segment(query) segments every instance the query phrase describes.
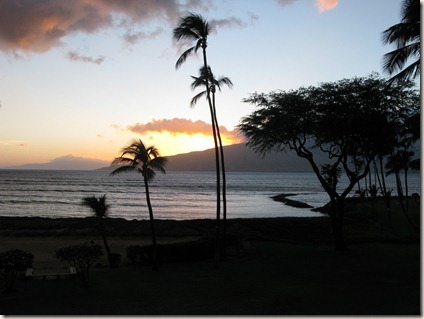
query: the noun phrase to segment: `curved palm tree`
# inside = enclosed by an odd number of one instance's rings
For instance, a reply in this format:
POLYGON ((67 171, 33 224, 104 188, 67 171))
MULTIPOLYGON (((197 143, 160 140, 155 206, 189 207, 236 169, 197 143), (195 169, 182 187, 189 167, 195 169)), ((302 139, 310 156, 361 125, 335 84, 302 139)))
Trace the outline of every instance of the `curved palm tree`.
MULTIPOLYGON (((225 249, 226 233, 226 219, 227 215, 226 194, 226 182, 225 163, 223 147, 216 112, 216 107, 215 98, 216 88, 221 91, 221 85, 226 85, 230 88, 232 88, 233 84, 231 80, 227 77, 222 76, 215 78, 211 69, 209 65, 207 68, 201 67, 199 71, 199 77, 192 76, 193 80, 194 80, 191 85, 192 91, 199 87, 206 87, 210 82, 210 91, 212 94, 212 100, 214 116, 214 124, 216 127, 219 144, 221 161, 223 191, 223 246, 225 249), (205 81, 207 77, 209 77, 209 81, 205 81)), ((190 107, 194 107, 197 103, 199 99, 207 94, 206 90, 204 90, 195 95, 191 100, 190 107)))
POLYGON ((385 54, 383 58, 383 69, 391 75, 396 74, 388 80, 390 83, 396 80, 403 80, 411 78, 416 78, 420 73, 420 0, 404 0, 402 8, 402 19, 400 23, 394 25, 383 32, 383 44, 395 43, 398 48, 385 54), (410 65, 406 66, 406 65, 410 58, 416 58, 410 65))
POLYGON ((149 190, 149 181, 153 180, 156 174, 155 170, 165 173, 164 167, 167 160, 165 157, 160 157, 158 150, 152 146, 146 148, 142 141, 140 140, 135 140, 128 146, 122 149, 122 155, 116 158, 112 163, 112 165, 122 165, 113 171, 110 175, 126 172, 135 172, 140 173, 143 177, 144 185, 146 193, 146 199, 149 212, 149 216, 151 228, 152 244, 152 252, 153 270, 158 270, 158 260, 156 234, 154 223, 154 219, 149 190))
MULTIPOLYGON (((181 54, 175 65, 177 69, 184 63, 189 56, 196 53, 202 48, 203 61, 203 65, 207 73, 208 71, 208 67, 206 50, 207 46, 207 39, 211 30, 211 29, 207 21, 200 15, 189 13, 189 15, 181 19, 178 27, 173 30, 173 38, 175 41, 188 40, 194 42, 194 45, 181 54)), ((209 76, 205 77, 206 96, 209 106, 211 116, 215 153, 216 177, 217 200, 216 219, 216 239, 214 264, 215 268, 218 268, 219 254, 220 220, 220 173, 219 152, 217 136, 217 130, 214 119, 215 115, 210 93, 209 76)))
POLYGON ((110 266, 112 266, 111 261, 112 263, 111 256, 111 252, 106 238, 104 226, 103 219, 108 217, 108 213, 109 211, 110 205, 106 204, 106 194, 98 198, 94 196, 88 197, 84 197, 81 203, 84 206, 91 208, 95 215, 99 221, 99 227, 107 254, 110 266))

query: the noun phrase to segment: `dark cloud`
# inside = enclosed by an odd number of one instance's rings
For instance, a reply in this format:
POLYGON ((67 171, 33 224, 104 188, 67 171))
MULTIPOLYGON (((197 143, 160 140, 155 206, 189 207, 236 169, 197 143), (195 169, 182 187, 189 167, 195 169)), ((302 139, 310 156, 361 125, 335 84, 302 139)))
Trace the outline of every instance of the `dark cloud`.
POLYGON ((173 23, 177 20, 180 14, 180 7, 177 0, 83 0, 62 1, 58 0, 0 0, 0 50, 13 53, 17 51, 26 53, 47 51, 54 47, 62 45, 62 39, 68 35, 80 32, 93 33, 101 29, 119 25, 132 26, 136 24, 157 19, 161 19, 173 23))
POLYGON ((100 65, 104 61, 105 57, 103 56, 99 56, 98 58, 94 58, 89 56, 79 54, 78 51, 69 51, 67 55, 68 59, 72 61, 76 61, 80 62, 91 63, 100 65))
MULTIPOLYGON (((215 7, 212 1, 206 0, 76 0, 0 0, 0 50, 16 57, 34 52, 42 53, 59 46, 64 46, 64 37, 78 33, 94 33, 104 29, 113 27, 126 30, 123 37, 127 44, 133 44, 139 41, 152 38, 161 33, 163 29, 157 28, 152 31, 140 30, 140 25, 144 24, 150 26, 150 22, 154 21, 167 24, 170 28, 174 27, 180 17, 184 15, 189 11, 194 12, 198 11, 206 12, 215 7)), ((246 23, 235 17, 225 19, 211 20, 211 24, 217 27, 244 27, 246 23)))

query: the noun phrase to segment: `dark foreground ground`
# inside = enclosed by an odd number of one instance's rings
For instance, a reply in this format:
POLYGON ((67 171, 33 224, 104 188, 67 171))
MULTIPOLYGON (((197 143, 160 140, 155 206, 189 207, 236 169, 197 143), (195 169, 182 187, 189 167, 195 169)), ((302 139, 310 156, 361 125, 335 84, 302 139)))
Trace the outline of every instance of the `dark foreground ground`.
MULTIPOLYGON (((234 246, 228 250, 229 255, 220 262, 219 269, 214 269, 212 259, 193 262, 174 262, 162 263, 158 272, 153 272, 149 266, 131 265, 125 257, 125 250, 128 245, 149 244, 148 223, 144 221, 109 220, 108 231, 112 251, 124 254, 119 268, 96 267, 91 272, 91 286, 84 289, 76 279, 44 280, 25 280, 19 277, 15 286, 16 292, 0 295, 0 313, 8 315, 294 315, 421 315, 420 254, 420 235, 410 230, 400 214, 394 215, 394 229, 388 229, 379 216, 366 214, 350 214, 346 221, 346 237, 350 249, 343 253, 334 251, 328 218, 290 218, 229 220, 228 231, 240 241, 238 252, 234 246)), ((83 219, 51 220, 23 218, 0 218, 0 250, 18 248, 35 254, 34 269, 43 270, 67 266, 55 260, 54 252, 57 248, 91 240, 102 243, 93 230, 94 220, 89 218, 83 219)), ((214 230, 214 220, 195 220, 191 221, 157 221, 159 242, 192 241, 214 230)), ((419 215, 414 215, 415 221, 419 221, 419 215)))

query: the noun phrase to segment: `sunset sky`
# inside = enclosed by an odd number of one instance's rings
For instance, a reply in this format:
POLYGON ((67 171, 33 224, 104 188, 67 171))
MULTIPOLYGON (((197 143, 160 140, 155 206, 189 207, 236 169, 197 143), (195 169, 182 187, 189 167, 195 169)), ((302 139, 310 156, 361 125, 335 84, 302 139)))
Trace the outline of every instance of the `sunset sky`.
POLYGON ((194 108, 189 108, 190 100, 198 91, 190 91, 191 75, 197 76, 202 63, 201 56, 190 58, 179 70, 175 70, 175 62, 188 45, 175 44, 172 40, 172 31, 180 18, 190 12, 201 14, 214 27, 207 44, 208 61, 215 75, 229 76, 235 86, 231 89, 224 87, 217 97, 217 111, 225 144, 242 143, 242 137, 233 130, 241 118, 252 111, 252 106, 242 102, 250 93, 292 89, 357 76, 366 76, 375 71, 381 73, 382 55, 394 48, 382 45, 381 32, 400 21, 401 0, 185 0, 129 0, 123 1, 101 0, 0 0, 0 167, 30 163, 43 163, 64 157, 80 157, 112 161, 133 138, 140 138, 148 145, 155 145, 163 156, 205 149, 213 147, 209 113, 206 101, 202 99, 194 108))

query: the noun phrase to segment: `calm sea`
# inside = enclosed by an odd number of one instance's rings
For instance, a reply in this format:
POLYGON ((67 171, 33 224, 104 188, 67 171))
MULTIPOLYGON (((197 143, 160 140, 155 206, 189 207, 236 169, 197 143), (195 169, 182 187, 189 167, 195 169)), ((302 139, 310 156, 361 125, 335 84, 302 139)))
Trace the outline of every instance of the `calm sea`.
MULTIPOLYGON (((100 196, 106 193, 108 202, 111 206, 110 216, 128 219, 148 219, 148 212, 146 204, 144 186, 140 175, 132 173, 110 176, 108 171, 39 171, 17 170, 0 170, 0 216, 35 216, 56 218, 92 216, 90 210, 80 204, 83 197, 95 195, 100 196)), ((304 202, 314 207, 323 206, 328 200, 328 196, 322 190, 313 173, 277 173, 227 172, 227 218, 287 217, 291 216, 308 217, 321 215, 308 209, 303 209, 286 206, 282 203, 274 201, 269 197, 282 193, 298 194, 289 198, 304 202)), ((160 174, 150 183, 151 199, 155 217, 159 219, 215 219, 216 196, 214 172, 168 172, 164 175, 160 174)), ((420 193, 420 174, 410 174, 410 193, 420 193)), ((390 178, 389 186, 395 190, 394 178, 390 178)), ((343 179, 340 184, 344 184, 343 179)))

